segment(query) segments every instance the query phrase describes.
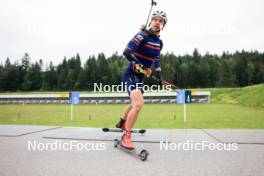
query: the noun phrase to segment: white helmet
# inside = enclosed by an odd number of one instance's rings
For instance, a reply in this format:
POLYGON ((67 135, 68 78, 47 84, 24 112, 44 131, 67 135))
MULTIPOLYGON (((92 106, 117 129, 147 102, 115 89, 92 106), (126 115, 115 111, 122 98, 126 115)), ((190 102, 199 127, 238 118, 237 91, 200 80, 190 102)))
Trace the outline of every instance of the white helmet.
POLYGON ((156 10, 158 11, 153 12, 151 19, 153 19, 155 17, 160 17, 164 19, 165 23, 166 24, 168 20, 167 15, 164 11, 156 10))

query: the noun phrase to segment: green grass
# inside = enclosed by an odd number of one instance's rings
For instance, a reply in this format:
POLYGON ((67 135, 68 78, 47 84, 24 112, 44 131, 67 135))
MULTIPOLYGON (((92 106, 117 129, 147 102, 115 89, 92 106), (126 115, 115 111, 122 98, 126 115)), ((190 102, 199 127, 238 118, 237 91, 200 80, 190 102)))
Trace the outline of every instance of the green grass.
MULTIPOLYGON (((83 127, 113 127, 121 114, 125 105, 80 105, 74 106, 75 113, 73 121, 70 120, 70 105, 0 105, 0 124, 19 124, 42 125, 76 126, 83 127)), ((187 105, 187 128, 239 128, 260 129, 264 129, 264 110, 261 108, 246 107, 238 105, 218 104, 198 105, 193 104, 191 105, 187 105)), ((183 105, 166 104, 158 105, 151 105, 149 104, 144 106, 136 124, 136 128, 184 128, 183 117, 183 105)))
POLYGON ((264 108, 264 84, 260 84, 258 85, 250 86, 242 88, 220 88, 208 89, 206 90, 211 91, 212 97, 212 103, 216 103, 231 104, 241 105, 253 107, 259 107, 264 108))
MULTIPOLYGON (((201 89, 204 90, 211 91, 211 104, 200 105, 196 104, 187 105, 187 128, 239 128, 260 129, 264 129, 264 84, 260 84, 243 88, 225 88, 201 89)), ((73 122, 70 119, 70 105, 0 105, 0 124, 19 124, 42 125, 76 126, 95 127, 113 127, 116 122, 121 115, 125 105, 80 105, 74 106, 75 113, 73 122)), ((183 117, 183 105, 167 104, 155 104, 157 105, 145 104, 136 124, 136 128, 184 128, 183 117)), ((51 93, 49 92, 32 92, 35 93, 51 93)), ((90 92, 81 92, 85 94, 90 92)))

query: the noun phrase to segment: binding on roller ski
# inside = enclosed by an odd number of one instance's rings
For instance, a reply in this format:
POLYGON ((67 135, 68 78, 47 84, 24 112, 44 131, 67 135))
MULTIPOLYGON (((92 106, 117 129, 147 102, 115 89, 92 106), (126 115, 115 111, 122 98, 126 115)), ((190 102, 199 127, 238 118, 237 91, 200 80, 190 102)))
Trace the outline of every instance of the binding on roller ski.
MULTIPOLYGON (((117 129, 121 130, 123 133, 123 134, 120 140, 119 139, 115 139, 114 142, 114 146, 115 148, 119 148, 124 151, 131 154, 136 157, 140 159, 142 161, 146 161, 148 157, 149 153, 146 149, 141 149, 143 150, 138 151, 134 148, 131 142, 130 136, 131 138, 131 133, 139 133, 140 131, 140 130, 135 131, 137 130, 127 131, 125 128, 125 121, 121 118, 119 122, 116 125, 117 129)), ((145 130, 142 130, 142 132, 146 133, 145 132, 145 130)))
MULTIPOLYGON (((119 139, 115 139, 114 142, 114 146, 115 148, 119 148, 124 151, 131 154, 136 157, 140 159, 142 161, 146 161, 148 157, 149 153, 146 149, 142 149, 139 153, 135 148, 131 148, 122 145, 123 138, 125 134, 124 133, 119 141, 119 139)), ((116 128, 102 128, 103 132, 116 132, 127 133, 125 129, 125 121, 121 119, 120 120, 117 125, 116 123, 116 128)), ((131 133, 136 133, 143 134, 147 131, 145 129, 141 129, 139 130, 132 130, 131 133)))

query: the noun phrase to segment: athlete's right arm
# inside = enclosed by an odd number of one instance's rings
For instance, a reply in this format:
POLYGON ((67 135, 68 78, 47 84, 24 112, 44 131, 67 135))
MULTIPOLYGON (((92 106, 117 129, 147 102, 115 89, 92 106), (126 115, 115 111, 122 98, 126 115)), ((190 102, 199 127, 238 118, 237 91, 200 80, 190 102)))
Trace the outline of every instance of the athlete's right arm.
POLYGON ((133 64, 140 64, 142 65, 138 59, 136 58, 134 54, 140 44, 143 41, 144 37, 144 36, 141 31, 140 33, 139 33, 130 40, 126 48, 123 53, 126 57, 130 63, 131 62, 133 64))

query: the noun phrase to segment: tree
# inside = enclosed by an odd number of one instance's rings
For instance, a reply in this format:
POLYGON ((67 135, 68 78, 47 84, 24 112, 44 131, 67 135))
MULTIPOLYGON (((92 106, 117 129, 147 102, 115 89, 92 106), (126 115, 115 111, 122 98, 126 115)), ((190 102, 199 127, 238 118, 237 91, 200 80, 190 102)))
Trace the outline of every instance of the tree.
POLYGON ((223 60, 221 65, 219 69, 219 80, 217 84, 218 87, 234 87, 235 83, 235 76, 232 70, 232 67, 231 60, 225 60, 227 59, 223 60))
POLYGON ((98 56, 97 63, 98 61, 97 78, 97 83, 102 83, 103 85, 107 85, 111 84, 110 74, 111 74, 109 66, 104 54, 102 53, 101 52, 98 56))
POLYGON ((17 64, 12 65, 10 62, 10 61, 8 57, 5 62, 5 64, 4 68, 0 69, 3 70, 0 72, 2 72, 0 77, 1 85, 0 89, 2 89, 4 91, 15 91, 19 90, 19 69, 17 65, 17 64))
POLYGON ((247 63, 245 71, 247 83, 247 85, 252 85, 254 80, 254 74, 253 76, 255 69, 255 67, 253 63, 251 62, 253 61, 251 61, 247 62, 247 63))
POLYGON ((23 84, 24 90, 29 91, 36 90, 40 90, 40 89, 42 86, 42 75, 41 68, 38 62, 35 62, 37 63, 31 65, 29 68, 25 78, 25 80, 23 84))
POLYGON ((201 77, 199 85, 201 86, 199 87, 208 87, 210 84, 210 71, 209 64, 207 59, 202 59, 199 65, 198 66, 198 71, 201 77))
POLYGON ((4 91, 4 87, 5 83, 4 80, 5 82, 4 77, 4 68, 1 64, 0 66, 0 91, 4 91))
POLYGON ((213 56, 211 59, 210 57, 208 61, 209 67, 209 83, 208 87, 215 87, 219 79, 219 68, 220 64, 218 60, 219 60, 217 56, 213 56))
POLYGON ((58 90, 67 90, 66 79, 67 81, 68 69, 68 65, 67 67, 68 63, 66 57, 64 57, 62 64, 59 64, 57 68, 58 81, 58 85, 57 86, 58 90))
POLYGON ((25 89, 24 84, 26 83, 24 83, 26 80, 26 75, 29 69, 30 65, 30 59, 31 59, 28 53, 25 53, 21 60, 21 64, 19 68, 20 73, 19 80, 20 88, 21 90, 25 90, 24 87, 25 89))
POLYGON ((199 63, 201 59, 201 56, 197 48, 195 48, 193 52, 193 60, 195 63, 199 63))
POLYGON ((85 82, 85 88, 86 86, 88 90, 93 90, 94 86, 94 83, 98 83, 98 77, 99 77, 97 73, 97 65, 96 60, 94 56, 90 57, 89 57, 84 66, 85 82))
POLYGON ((49 90, 47 91, 56 90, 57 88, 58 77, 56 72, 56 68, 54 67, 52 62, 50 62, 49 67, 44 73, 43 76, 43 90, 49 90))

